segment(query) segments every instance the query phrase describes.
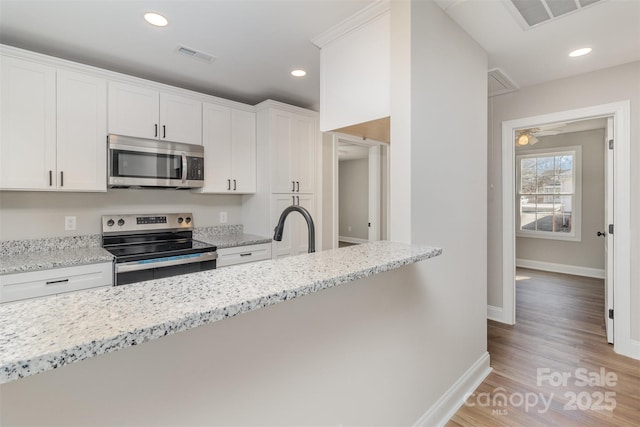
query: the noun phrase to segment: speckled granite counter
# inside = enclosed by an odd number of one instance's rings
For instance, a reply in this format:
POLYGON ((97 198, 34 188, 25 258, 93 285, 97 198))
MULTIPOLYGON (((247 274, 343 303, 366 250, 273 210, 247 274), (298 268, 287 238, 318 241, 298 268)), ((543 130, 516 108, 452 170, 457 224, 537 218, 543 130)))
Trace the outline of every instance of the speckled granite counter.
POLYGON ((305 295, 440 255, 442 249, 387 242, 376 242, 351 247, 237 266, 116 287, 101 288, 40 299, 4 304, 0 307, 0 384, 59 367, 70 363, 131 346, 305 295))
POLYGON ((90 235, 88 236, 62 237, 40 239, 5 241, 0 241, 0 275, 24 272, 102 262, 109 262, 113 260, 113 255, 100 247, 100 235, 90 235))
POLYGON ((196 228, 193 234, 193 238, 200 241, 217 246, 218 250, 219 249, 265 243, 269 243, 273 240, 269 237, 265 237, 244 233, 242 225, 224 227, 220 226, 196 228))

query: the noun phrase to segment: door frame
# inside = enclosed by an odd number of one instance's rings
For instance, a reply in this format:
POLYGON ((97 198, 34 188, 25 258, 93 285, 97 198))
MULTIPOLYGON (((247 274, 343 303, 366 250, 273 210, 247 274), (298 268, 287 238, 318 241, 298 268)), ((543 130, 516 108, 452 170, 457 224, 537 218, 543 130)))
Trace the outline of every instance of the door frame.
POLYGON ((631 339, 631 290, 630 281, 631 259, 630 221, 631 217, 630 206, 631 185, 630 176, 630 100, 617 102, 506 121, 502 122, 502 217, 503 221, 502 240, 503 249, 502 258, 503 267, 502 271, 503 305, 501 322, 515 325, 515 214, 515 133, 517 129, 540 126, 544 124, 612 116, 616 135, 614 145, 614 180, 615 192, 613 197, 615 230, 613 246, 615 259, 613 267, 615 315, 614 334, 615 338, 614 349, 617 353, 640 359, 640 342, 631 339))
MULTIPOLYGON (((333 163, 332 170, 333 174, 332 202, 333 206, 332 215, 332 249, 338 248, 339 232, 339 170, 338 147, 341 141, 346 143, 370 147, 368 159, 369 163, 369 219, 373 224, 377 224, 377 233, 373 233, 373 237, 380 239, 382 227, 381 221, 382 215, 382 209, 388 207, 381 207, 381 200, 388 200, 388 194, 386 198, 382 197, 383 188, 390 188, 382 185, 381 178, 381 146, 388 146, 388 144, 379 141, 331 131, 332 139, 333 163)), ((368 236, 371 240, 372 234, 370 229, 368 236)))

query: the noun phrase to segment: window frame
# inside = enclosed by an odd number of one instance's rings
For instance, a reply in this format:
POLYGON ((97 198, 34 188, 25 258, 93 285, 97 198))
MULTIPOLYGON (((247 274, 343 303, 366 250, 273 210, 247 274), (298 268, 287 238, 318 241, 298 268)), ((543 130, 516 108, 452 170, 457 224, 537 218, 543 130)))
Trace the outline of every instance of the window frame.
POLYGON ((516 226, 515 233, 517 237, 533 238, 566 241, 581 242, 582 214, 582 147, 578 145, 572 146, 553 147, 541 149, 521 149, 517 151, 515 156, 516 170, 516 216, 515 220, 516 226), (564 233, 533 230, 522 230, 521 227, 521 167, 521 160, 527 158, 535 158, 549 156, 556 156, 560 154, 571 154, 574 156, 573 175, 574 180, 573 201, 574 208, 572 214, 572 231, 569 233, 564 233))

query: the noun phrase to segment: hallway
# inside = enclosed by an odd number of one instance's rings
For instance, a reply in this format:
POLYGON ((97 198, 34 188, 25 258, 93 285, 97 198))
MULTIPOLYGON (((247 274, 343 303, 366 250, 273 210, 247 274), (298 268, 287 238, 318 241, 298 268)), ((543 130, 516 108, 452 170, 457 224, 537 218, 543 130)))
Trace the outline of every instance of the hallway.
POLYGON ((640 362, 614 353, 612 345, 607 344, 604 327, 604 280, 524 269, 518 269, 516 290, 517 324, 512 326, 488 320, 488 345, 493 371, 448 423, 446 427, 467 426, 640 426, 640 362))

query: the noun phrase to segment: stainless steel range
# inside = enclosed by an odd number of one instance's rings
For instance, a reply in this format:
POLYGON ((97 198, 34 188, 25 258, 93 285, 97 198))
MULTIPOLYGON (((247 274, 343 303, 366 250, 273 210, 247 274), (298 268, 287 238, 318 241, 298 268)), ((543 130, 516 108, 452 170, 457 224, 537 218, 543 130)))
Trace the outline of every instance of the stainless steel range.
POLYGON ((216 268, 217 247, 193 239, 193 215, 189 213, 177 213, 179 214, 121 215, 106 215, 102 217, 102 246, 115 256, 115 285, 120 285, 216 268))

